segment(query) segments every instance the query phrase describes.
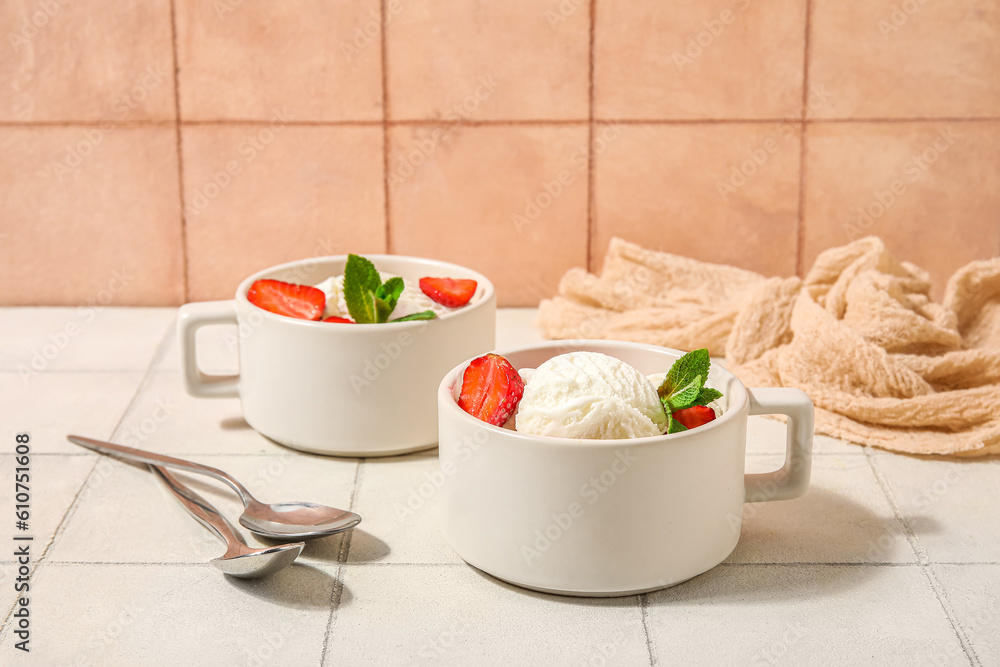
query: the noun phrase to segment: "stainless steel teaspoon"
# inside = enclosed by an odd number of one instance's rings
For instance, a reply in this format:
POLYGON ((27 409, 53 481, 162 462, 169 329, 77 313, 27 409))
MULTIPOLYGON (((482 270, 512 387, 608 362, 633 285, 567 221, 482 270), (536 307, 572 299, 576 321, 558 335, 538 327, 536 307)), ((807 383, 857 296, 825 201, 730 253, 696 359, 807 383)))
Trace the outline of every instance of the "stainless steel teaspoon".
POLYGON ((83 447, 102 453, 153 465, 170 467, 207 475, 224 482, 236 491, 246 508, 239 518, 239 523, 257 535, 277 539, 305 539, 325 536, 349 529, 361 522, 361 516, 353 512, 308 502, 298 501, 267 504, 261 503, 236 479, 220 469, 173 457, 75 435, 69 435, 67 440, 83 447))
POLYGON ((264 576, 278 571, 294 562, 304 547, 303 542, 259 549, 253 549, 246 545, 232 529, 226 520, 211 504, 159 466, 150 465, 150 469, 156 474, 182 505, 193 517, 227 543, 227 550, 223 555, 210 561, 213 565, 225 573, 235 577, 246 578, 254 578, 264 576))

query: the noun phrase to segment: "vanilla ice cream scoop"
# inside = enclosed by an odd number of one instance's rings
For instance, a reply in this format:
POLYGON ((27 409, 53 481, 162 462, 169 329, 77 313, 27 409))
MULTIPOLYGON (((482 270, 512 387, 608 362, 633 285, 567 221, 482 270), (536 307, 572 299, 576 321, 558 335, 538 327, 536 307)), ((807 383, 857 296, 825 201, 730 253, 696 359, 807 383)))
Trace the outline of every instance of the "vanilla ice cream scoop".
POLYGON ((530 374, 515 416, 515 429, 520 432, 557 437, 592 439, 619 439, 661 435, 667 429, 667 418, 655 387, 649 379, 627 363, 604 354, 579 351, 556 356, 542 364, 530 374))

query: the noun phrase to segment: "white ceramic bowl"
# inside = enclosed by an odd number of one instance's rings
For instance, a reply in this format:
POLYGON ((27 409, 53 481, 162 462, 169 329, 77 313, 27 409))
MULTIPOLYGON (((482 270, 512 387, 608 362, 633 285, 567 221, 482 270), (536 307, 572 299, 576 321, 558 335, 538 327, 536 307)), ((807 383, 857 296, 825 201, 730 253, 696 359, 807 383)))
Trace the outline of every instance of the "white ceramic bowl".
MULTIPOLYGON (((442 528, 447 541, 466 562, 509 583, 544 592, 586 596, 632 595, 676 584, 714 567, 728 556, 739 541, 743 502, 787 499, 803 494, 809 483, 814 408, 805 393, 791 388, 746 389, 735 376, 714 364, 707 383, 723 392, 725 413, 709 424, 677 434, 624 440, 584 440, 532 435, 492 426, 469 415, 457 405, 455 394, 468 361, 449 371, 438 388, 440 463, 445 480, 441 490, 442 528), (767 474, 743 475, 748 414, 782 413, 789 416, 786 460, 783 469, 767 474)), ((645 374, 664 373, 682 352, 643 344, 607 341, 553 342, 501 353, 517 368, 535 367, 553 356, 575 350, 599 351, 629 363, 645 374)))
POLYGON ((348 456, 379 456, 396 454, 434 447, 438 437, 435 391, 442 376, 459 361, 492 349, 495 338, 495 293, 492 283, 482 274, 452 263, 402 256, 366 255, 382 273, 398 275, 409 281, 429 276, 475 279, 479 283, 471 304, 433 320, 376 324, 340 324, 308 321, 270 313, 249 303, 246 294, 254 280, 269 278, 313 286, 329 276, 342 274, 347 256, 314 258, 279 265, 254 274, 240 283, 234 300, 186 304, 181 308, 178 325, 186 388, 191 395, 202 397, 241 397, 245 421, 258 432, 286 446, 315 453, 348 456), (240 374, 232 376, 208 376, 197 370, 194 333, 204 325, 238 324, 240 374))

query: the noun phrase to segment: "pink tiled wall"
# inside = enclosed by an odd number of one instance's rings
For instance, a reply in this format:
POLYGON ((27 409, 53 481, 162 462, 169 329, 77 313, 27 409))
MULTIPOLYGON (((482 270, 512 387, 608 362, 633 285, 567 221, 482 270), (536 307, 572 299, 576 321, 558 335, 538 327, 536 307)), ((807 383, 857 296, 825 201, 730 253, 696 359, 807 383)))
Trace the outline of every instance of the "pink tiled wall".
POLYGON ((121 1, 5 0, 0 6, 0 91, 0 304, 160 304, 230 297, 241 277, 268 265, 318 254, 394 252, 443 258, 472 266, 495 278, 502 305, 531 305, 554 292, 561 273, 574 265, 598 269, 608 240, 615 235, 661 249, 780 275, 802 272, 821 250, 869 233, 881 235, 899 256, 931 269, 939 288, 958 265, 1000 253, 1000 4, 991 0, 798 0, 423 0, 147 0, 121 1))

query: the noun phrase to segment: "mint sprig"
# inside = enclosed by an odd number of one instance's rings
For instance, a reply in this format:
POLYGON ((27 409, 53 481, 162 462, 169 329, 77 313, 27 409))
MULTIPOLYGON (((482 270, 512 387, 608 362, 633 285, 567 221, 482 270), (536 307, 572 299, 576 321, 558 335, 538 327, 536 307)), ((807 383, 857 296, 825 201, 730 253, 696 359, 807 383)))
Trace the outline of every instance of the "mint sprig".
POLYGON ((381 322, 387 321, 395 307, 404 288, 404 282, 402 278, 398 277, 394 277, 379 286, 375 293, 376 321, 381 322))
POLYGON ((344 289, 345 300, 349 313, 356 323, 372 323, 377 322, 376 293, 382 285, 378 271, 370 261, 362 257, 350 254, 345 266, 344 289))
POLYGON ((673 412, 695 406, 705 405, 722 397, 723 393, 713 388, 703 386, 708 377, 711 365, 709 351, 704 348, 687 353, 675 361, 657 391, 668 418, 668 426, 667 433, 674 433, 688 430, 683 425, 672 417, 673 412))
POLYGON ((389 319, 399 300, 405 286, 402 277, 393 277, 383 283, 379 274, 373 263, 360 255, 349 254, 345 267, 343 288, 345 300, 349 313, 356 323, 378 323, 407 321, 425 319, 432 319, 436 316, 434 312, 429 310, 390 320, 389 319))
POLYGON ((428 320, 436 318, 436 313, 432 310, 425 310, 390 320, 390 322, 401 322, 421 320, 428 320))

